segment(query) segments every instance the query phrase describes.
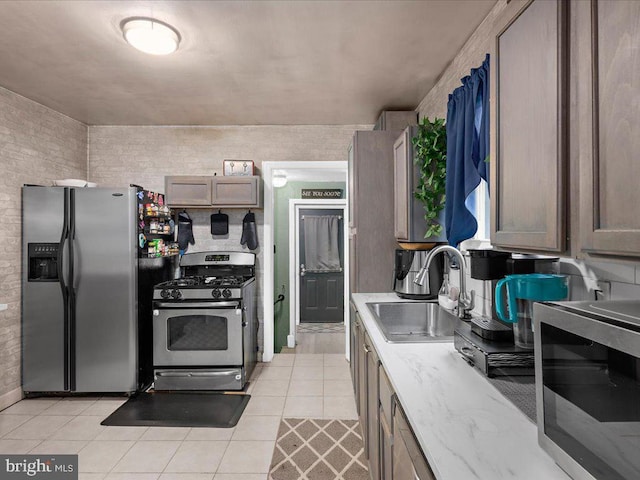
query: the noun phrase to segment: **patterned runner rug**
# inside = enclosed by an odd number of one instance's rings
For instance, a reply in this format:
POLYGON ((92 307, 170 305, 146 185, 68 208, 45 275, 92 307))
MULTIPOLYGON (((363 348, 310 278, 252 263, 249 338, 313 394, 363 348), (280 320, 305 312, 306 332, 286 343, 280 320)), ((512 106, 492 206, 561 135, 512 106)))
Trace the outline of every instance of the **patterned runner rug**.
POLYGON ((297 333, 341 333, 345 331, 344 323, 302 323, 297 326, 297 333))
POLYGON ((358 422, 354 420, 285 419, 281 423, 271 464, 269 480, 368 480, 369 476, 363 452, 363 445, 358 422))

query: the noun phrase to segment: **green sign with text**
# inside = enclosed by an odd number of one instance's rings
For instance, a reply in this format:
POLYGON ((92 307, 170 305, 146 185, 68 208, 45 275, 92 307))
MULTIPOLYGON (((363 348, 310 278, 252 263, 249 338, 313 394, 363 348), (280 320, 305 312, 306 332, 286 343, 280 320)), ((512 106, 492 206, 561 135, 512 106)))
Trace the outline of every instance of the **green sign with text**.
POLYGON ((302 189, 302 193, 301 198, 326 199, 341 199, 343 194, 343 189, 302 189))

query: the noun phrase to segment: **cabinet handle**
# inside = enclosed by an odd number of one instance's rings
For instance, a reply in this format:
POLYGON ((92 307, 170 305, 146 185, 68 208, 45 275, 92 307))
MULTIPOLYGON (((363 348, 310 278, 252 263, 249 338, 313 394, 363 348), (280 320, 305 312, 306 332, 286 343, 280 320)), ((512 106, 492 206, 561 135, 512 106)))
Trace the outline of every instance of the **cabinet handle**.
POLYGON ((363 348, 366 353, 370 353, 371 352, 370 347, 365 344, 363 344, 363 348))

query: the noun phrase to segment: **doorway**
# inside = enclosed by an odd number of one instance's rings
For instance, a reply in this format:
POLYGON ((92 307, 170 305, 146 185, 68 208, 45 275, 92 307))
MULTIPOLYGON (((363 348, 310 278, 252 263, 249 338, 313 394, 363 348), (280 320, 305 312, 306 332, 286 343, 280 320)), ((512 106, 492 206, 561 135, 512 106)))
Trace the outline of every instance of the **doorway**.
POLYGON ((303 209, 298 210, 298 237, 299 263, 298 271, 299 323, 313 323, 320 324, 343 323, 344 315, 344 254, 342 246, 344 241, 343 228, 343 213, 341 209, 303 209))
MULTIPOLYGON (((274 281, 276 273, 276 247, 275 238, 279 231, 275 223, 276 192, 280 187, 275 184, 277 179, 279 184, 283 179, 319 182, 339 182, 346 183, 348 166, 347 161, 337 161, 323 160, 321 161, 266 161, 262 163, 262 169, 264 184, 264 230, 263 257, 264 267, 261 286, 264 300, 262 304, 262 337, 264 341, 262 361, 269 362, 273 359, 274 352, 276 327, 274 302, 282 291, 282 284, 274 281)), ((344 336, 344 356, 349 359, 349 325, 347 321, 344 336)), ((283 344, 289 344, 288 336, 291 322, 290 314, 287 314, 286 319, 283 344)), ((348 283, 349 279, 348 262, 345 262, 345 303, 348 302, 348 283)), ((288 248, 291 235, 287 216, 287 223, 285 241, 288 248)), ((345 242, 345 258, 349 259, 348 242, 345 242)), ((295 281, 290 276, 288 266, 285 275, 290 282, 295 281)), ((291 263, 293 255, 287 252, 287 264, 291 263)), ((290 312, 291 308, 288 304, 286 311, 290 312)), ((349 221, 346 215, 345 226, 349 221)), ((287 295, 288 300, 293 295, 287 295)))
POLYGON ((290 239, 290 252, 294 253, 289 271, 291 291, 289 335, 287 341, 288 347, 315 353, 314 348, 320 348, 325 353, 333 353, 344 352, 345 312, 345 258, 345 218, 347 205, 345 200, 315 200, 291 199, 289 203, 290 239))

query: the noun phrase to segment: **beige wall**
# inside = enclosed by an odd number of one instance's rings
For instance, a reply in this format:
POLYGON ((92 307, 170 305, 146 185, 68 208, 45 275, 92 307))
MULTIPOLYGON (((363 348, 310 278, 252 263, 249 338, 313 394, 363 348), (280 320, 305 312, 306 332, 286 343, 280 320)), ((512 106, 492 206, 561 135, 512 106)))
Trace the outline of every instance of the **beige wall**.
POLYGON ((0 87, 0 208, 2 212, 3 224, 0 234, 0 303, 8 303, 8 310, 0 313, 0 408, 4 408, 2 396, 20 387, 20 353, 21 247, 21 188, 24 183, 50 185, 53 179, 74 178, 86 179, 87 137, 87 126, 0 87))
POLYGON ((497 21, 507 4, 507 0, 499 0, 494 7, 474 32, 454 59, 441 76, 436 84, 425 97, 416 108, 421 118, 427 116, 431 118, 435 117, 446 118, 448 95, 456 88, 461 86, 460 79, 469 74, 471 69, 479 67, 484 60, 486 53, 490 53, 490 35, 497 21))
MULTIPOLYGON (((224 159, 251 159, 259 170, 263 161, 347 161, 347 149, 354 131, 360 129, 370 130, 372 125, 349 125, 345 126, 236 126, 214 127, 89 127, 88 144, 88 161, 89 179, 101 186, 121 186, 135 183, 149 189, 164 192, 164 175, 203 175, 222 174, 222 163, 224 159)), ((229 216, 229 234, 224 237, 212 237, 210 233, 209 217, 214 211, 210 209, 193 209, 188 211, 193 219, 195 243, 188 251, 219 250, 247 250, 240 243, 243 216, 248 212, 244 209, 224 209, 229 216)), ((262 277, 264 228, 263 210, 255 211, 260 245, 256 251, 258 276, 258 316, 262 324, 262 277)), ((262 332, 258 339, 262 346, 262 332)))
POLYGON ((136 183, 150 189, 164 191, 164 175, 203 175, 222 174, 222 163, 224 159, 251 159, 259 170, 263 161, 346 161, 347 149, 354 131, 358 129, 371 129, 371 125, 321 126, 234 126, 212 127, 139 127, 131 126, 117 127, 103 126, 89 127, 89 140, 88 167, 90 180, 102 186, 120 186, 131 183, 136 183))

